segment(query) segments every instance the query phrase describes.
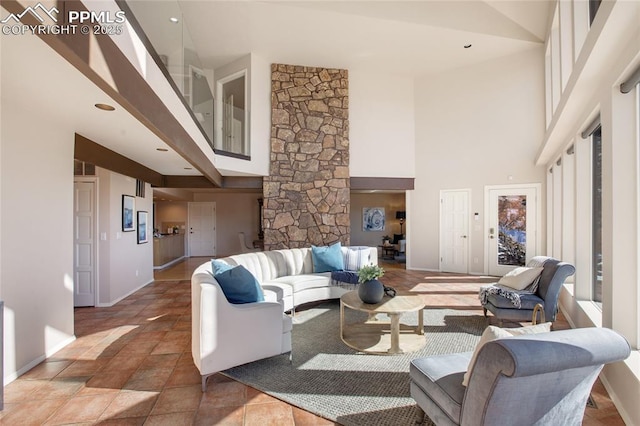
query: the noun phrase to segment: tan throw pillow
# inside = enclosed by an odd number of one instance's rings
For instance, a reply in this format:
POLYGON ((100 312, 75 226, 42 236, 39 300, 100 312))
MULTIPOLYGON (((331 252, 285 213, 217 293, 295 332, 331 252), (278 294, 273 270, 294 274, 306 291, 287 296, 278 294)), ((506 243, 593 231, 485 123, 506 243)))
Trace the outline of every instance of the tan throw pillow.
POLYGON ((494 326, 488 326, 484 331, 473 353, 467 370, 464 375, 462 385, 467 386, 473 368, 478 354, 483 345, 491 341, 506 337, 530 334, 535 334, 539 333, 550 332, 551 328, 551 322, 547 322, 545 323, 517 328, 506 329, 494 326))
POLYGON ((522 290, 529 286, 541 273, 544 267, 518 267, 508 273, 499 280, 498 284, 510 287, 517 290, 522 290))

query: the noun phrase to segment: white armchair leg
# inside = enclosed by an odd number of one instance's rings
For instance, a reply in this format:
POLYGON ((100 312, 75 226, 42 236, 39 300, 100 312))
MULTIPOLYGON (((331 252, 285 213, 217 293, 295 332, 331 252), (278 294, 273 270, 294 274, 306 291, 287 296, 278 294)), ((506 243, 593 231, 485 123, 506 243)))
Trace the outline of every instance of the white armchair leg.
POLYGON ((206 385, 207 379, 215 373, 211 373, 213 374, 203 375, 201 376, 202 384, 202 392, 205 392, 206 390, 206 385))

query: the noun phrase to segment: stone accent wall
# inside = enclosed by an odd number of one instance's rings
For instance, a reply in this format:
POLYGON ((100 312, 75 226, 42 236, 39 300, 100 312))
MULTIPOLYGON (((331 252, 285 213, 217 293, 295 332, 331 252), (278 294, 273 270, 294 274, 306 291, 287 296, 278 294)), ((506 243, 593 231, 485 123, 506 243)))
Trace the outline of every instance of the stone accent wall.
POLYGON ((312 245, 328 245, 338 241, 347 246, 350 240, 350 209, 348 95, 348 70, 272 64, 272 100, 271 161, 270 176, 264 178, 263 190, 264 200, 263 214, 266 250, 274 249, 308 247, 312 245))

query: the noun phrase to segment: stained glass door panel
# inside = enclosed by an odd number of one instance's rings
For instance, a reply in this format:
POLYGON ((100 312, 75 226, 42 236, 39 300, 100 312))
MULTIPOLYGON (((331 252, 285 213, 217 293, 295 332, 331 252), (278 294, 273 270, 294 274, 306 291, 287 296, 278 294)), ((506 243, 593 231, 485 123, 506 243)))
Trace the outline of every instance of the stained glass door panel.
POLYGON ((526 195, 498 196, 498 264, 512 266, 524 266, 526 262, 526 213, 527 199, 526 195))
POLYGON ((538 187, 516 186, 487 190, 488 209, 487 234, 488 239, 487 248, 487 267, 489 275, 502 276, 517 267, 526 265, 529 260, 538 253, 539 227, 538 187))

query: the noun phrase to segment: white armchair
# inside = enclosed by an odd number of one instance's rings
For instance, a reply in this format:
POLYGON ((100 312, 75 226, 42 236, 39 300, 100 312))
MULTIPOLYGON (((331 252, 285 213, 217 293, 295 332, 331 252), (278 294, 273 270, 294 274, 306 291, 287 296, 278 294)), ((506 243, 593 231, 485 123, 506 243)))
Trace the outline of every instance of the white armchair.
MULTIPOLYGON (((202 391, 206 391, 206 381, 208 377, 218 372, 235 366, 285 353, 291 353, 291 335, 292 325, 291 318, 283 314, 283 307, 281 303, 269 301, 243 304, 232 304, 228 302, 221 288, 211 273, 210 262, 198 267, 192 277, 192 353, 194 362, 202 377, 202 391)), ((265 290, 265 300, 275 300, 276 296, 265 290)))
POLYGON ((240 248, 240 252, 238 253, 242 253, 257 252, 262 250, 259 248, 251 247, 247 245, 246 240, 245 234, 243 232, 239 232, 238 235, 240 248))

